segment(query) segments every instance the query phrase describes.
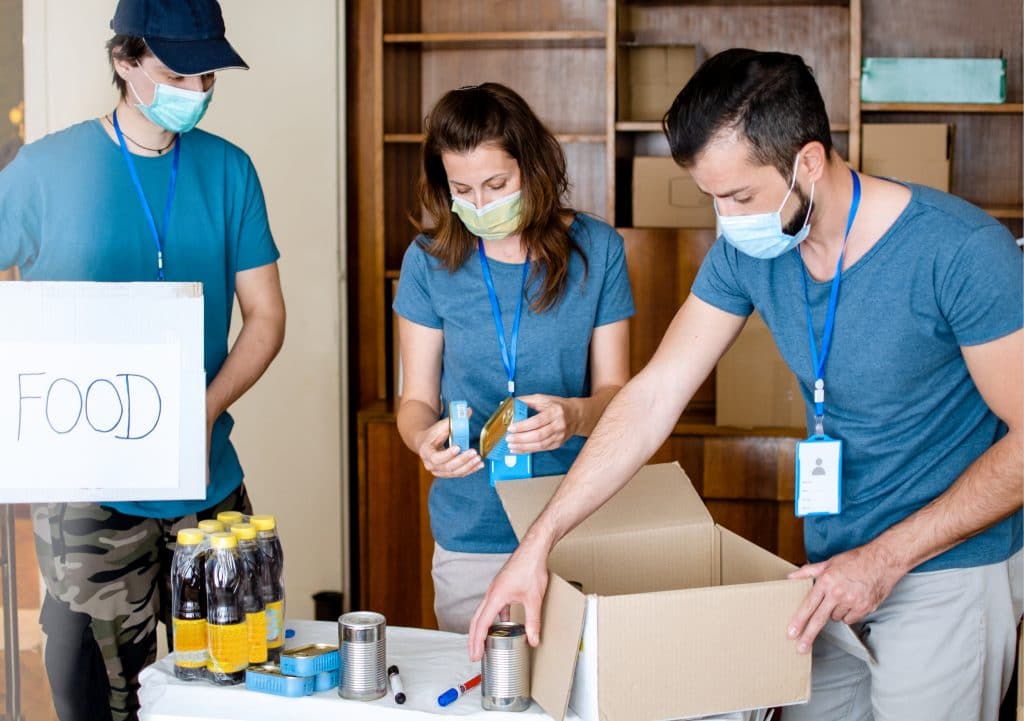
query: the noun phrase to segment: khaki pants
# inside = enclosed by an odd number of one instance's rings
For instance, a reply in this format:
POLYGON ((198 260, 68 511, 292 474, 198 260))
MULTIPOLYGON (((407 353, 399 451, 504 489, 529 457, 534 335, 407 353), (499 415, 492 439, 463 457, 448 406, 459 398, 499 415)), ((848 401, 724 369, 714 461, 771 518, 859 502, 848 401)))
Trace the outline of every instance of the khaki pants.
POLYGON ((432 566, 432 575, 435 592, 434 608, 440 630, 468 634, 469 625, 476 610, 483 598, 491 581, 509 558, 510 554, 463 553, 448 551, 435 543, 432 566))
POLYGON ((1024 579, 1024 557, 1020 551, 1005 562, 972 568, 912 574, 899 581, 890 597, 857 627, 878 662, 872 666, 819 637, 813 648, 811 699, 807 705, 785 708, 784 721, 997 721, 1000 703, 1007 690, 1014 665, 1017 626, 1022 614, 1022 583, 1024 579))

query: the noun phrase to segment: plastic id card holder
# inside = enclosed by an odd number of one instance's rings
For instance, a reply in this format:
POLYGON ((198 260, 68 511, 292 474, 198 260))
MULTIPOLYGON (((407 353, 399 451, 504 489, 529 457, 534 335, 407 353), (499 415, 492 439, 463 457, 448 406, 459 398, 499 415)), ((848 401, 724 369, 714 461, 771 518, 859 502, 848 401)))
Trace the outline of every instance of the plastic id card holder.
MULTIPOLYGON (((490 485, 494 487, 497 481, 518 480, 532 478, 532 454, 513 455, 508 452, 508 446, 504 433, 500 439, 487 455, 490 485)), ((511 422, 504 424, 505 428, 512 423, 525 420, 528 416, 528 407, 519 400, 514 400, 511 422)))
POLYGON ((821 515, 838 515, 842 509, 842 441, 826 436, 814 436, 796 444, 796 488, 795 511, 797 517, 821 515))

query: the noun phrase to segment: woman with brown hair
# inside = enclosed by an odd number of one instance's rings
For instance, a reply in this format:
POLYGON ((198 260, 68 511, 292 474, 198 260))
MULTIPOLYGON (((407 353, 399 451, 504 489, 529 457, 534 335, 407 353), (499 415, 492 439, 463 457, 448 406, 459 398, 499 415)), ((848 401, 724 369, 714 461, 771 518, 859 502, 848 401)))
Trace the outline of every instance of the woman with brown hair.
POLYGON ((473 447, 446 446, 450 435, 448 403, 463 400, 469 405, 469 446, 477 445, 484 422, 509 395, 528 407, 533 415, 510 426, 507 438, 509 458, 530 456, 535 477, 566 473, 613 394, 628 380, 628 319, 634 312, 621 237, 609 225, 565 206, 568 183, 563 149, 520 96, 503 85, 488 83, 447 92, 428 115, 419 193, 430 221, 406 251, 394 307, 399 319, 403 387, 397 421, 402 438, 434 476, 429 502, 434 548, 435 611, 441 629, 464 633, 488 585, 518 543, 489 477, 495 472, 473 447))

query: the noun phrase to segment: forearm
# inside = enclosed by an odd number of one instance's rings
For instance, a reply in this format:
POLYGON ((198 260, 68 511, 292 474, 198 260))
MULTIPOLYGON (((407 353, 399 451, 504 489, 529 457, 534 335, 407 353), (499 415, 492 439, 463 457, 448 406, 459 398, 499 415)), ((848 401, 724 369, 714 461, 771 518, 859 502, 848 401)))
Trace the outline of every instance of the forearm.
POLYGON ((237 339, 219 371, 207 388, 207 417, 210 424, 224 412, 260 378, 281 349, 284 337, 284 316, 269 315, 257 316, 246 319, 237 339))
POLYGON ((559 489, 525 537, 522 545, 537 545, 542 553, 548 553, 560 539, 620 490, 669 435, 689 397, 674 399, 664 393, 655 374, 641 373, 614 395, 559 489))
POLYGON ((983 531, 1021 508, 1024 491, 1024 457, 1021 431, 1011 431, 972 463, 950 488, 930 504, 888 530, 873 541, 892 562, 907 571, 944 552, 964 540, 983 531))
POLYGON ((570 399, 575 416, 574 435, 589 437, 593 432, 606 408, 622 387, 620 384, 612 386, 607 386, 597 389, 588 397, 574 398, 570 399))
POLYGON ((397 415, 397 424, 399 433, 406 446, 416 454, 423 445, 424 433, 439 419, 440 409, 420 400, 412 399, 403 399, 400 403, 397 415))

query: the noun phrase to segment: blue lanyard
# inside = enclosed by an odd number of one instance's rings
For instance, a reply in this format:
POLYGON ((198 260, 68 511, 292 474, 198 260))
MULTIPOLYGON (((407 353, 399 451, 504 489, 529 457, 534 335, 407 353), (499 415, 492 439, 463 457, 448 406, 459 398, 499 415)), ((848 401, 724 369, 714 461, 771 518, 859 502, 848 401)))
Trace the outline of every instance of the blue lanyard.
MULTIPOLYGON (((157 229, 152 211, 147 200, 134 163, 128 150, 118 120, 115 110, 112 115, 114 128, 124 157, 153 238, 157 253, 157 276, 159 280, 164 281, 163 245, 161 236, 157 229)), ((180 133, 175 140, 168 197, 165 206, 162 229, 166 233, 169 225, 170 215, 178 174, 180 154, 180 133)))
POLYGON ((809 294, 806 268, 801 259, 802 277, 808 328, 815 376, 814 398, 815 406, 815 436, 824 437, 824 410, 825 390, 823 374, 833 332, 844 257, 847 240, 858 210, 861 196, 861 188, 858 174, 851 169, 853 192, 842 248, 833 280, 826 317, 823 339, 820 354, 814 332, 809 294))
POLYGON ((500 307, 485 252, 482 239, 478 238, 478 255, 480 262, 483 276, 489 295, 502 360, 508 379, 507 391, 511 397, 515 392, 515 374, 516 370, 518 338, 528 273, 530 264, 528 255, 524 263, 522 279, 522 289, 519 294, 510 343, 506 343, 505 334, 500 307))

